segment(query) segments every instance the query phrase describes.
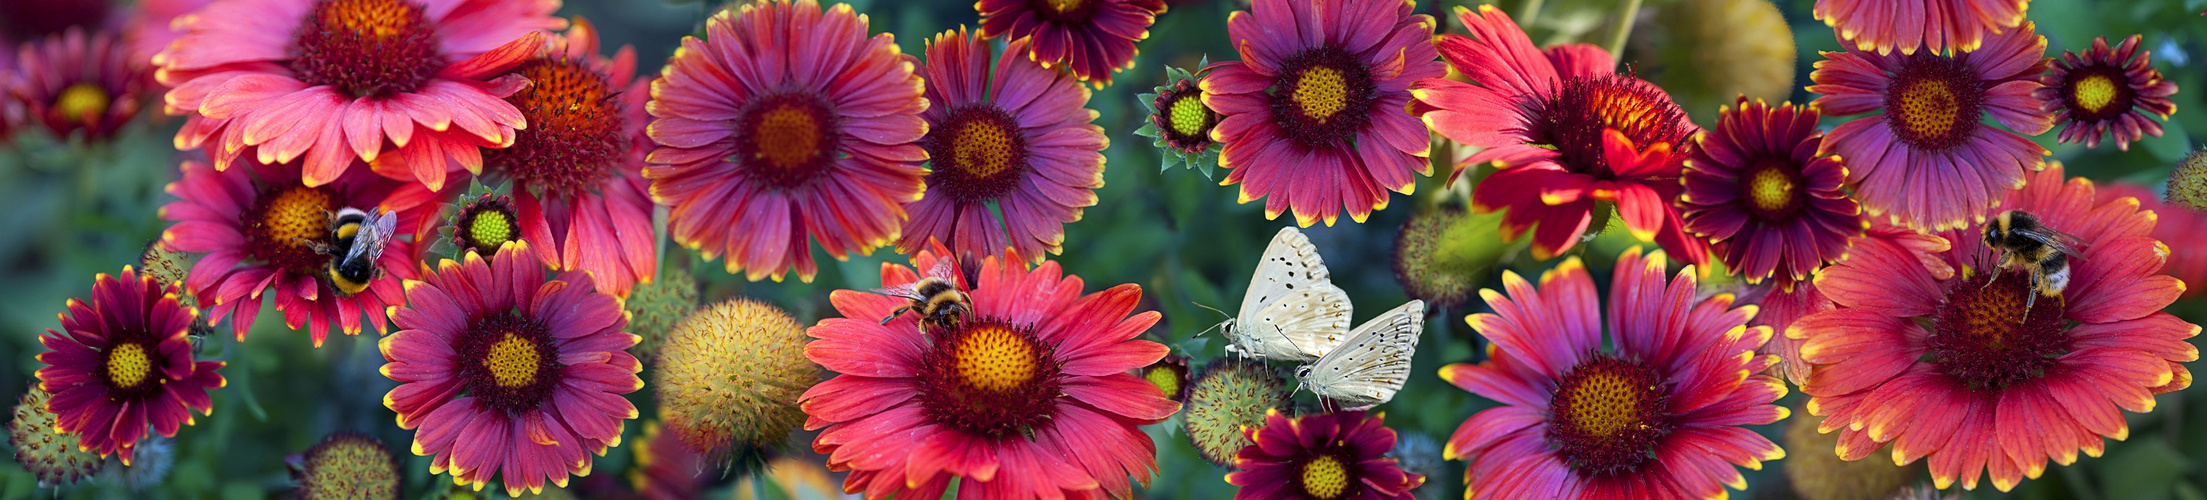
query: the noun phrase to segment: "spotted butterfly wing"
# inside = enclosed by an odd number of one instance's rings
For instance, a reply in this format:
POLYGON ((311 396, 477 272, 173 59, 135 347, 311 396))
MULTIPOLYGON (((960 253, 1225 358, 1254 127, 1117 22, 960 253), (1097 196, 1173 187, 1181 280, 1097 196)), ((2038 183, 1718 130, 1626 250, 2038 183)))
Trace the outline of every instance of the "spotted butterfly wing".
POLYGON ((1298 381, 1324 400, 1343 405, 1352 410, 1368 408, 1389 401, 1401 388, 1409 376, 1411 360, 1421 337, 1426 308, 1421 300, 1412 300, 1357 327, 1346 341, 1314 362, 1297 369, 1298 381))
POLYGON ((1301 362, 1316 359, 1348 338, 1351 305, 1346 292, 1330 283, 1330 275, 1314 245, 1293 225, 1281 229, 1271 241, 1252 277, 1236 317, 1228 321, 1224 332, 1231 342, 1227 351, 1257 358, 1301 362))

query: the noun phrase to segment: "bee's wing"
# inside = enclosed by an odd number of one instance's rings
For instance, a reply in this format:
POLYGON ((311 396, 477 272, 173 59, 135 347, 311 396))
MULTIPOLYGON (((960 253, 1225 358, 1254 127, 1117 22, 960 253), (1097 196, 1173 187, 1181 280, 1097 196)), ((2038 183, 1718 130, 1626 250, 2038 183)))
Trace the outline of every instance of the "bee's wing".
POLYGON ((2045 244, 2070 257, 2082 259, 2082 253, 2075 247, 2084 240, 2071 234, 2050 228, 2043 228, 2040 230, 2029 233, 2031 237, 2045 244))
POLYGON ((368 218, 361 226, 360 232, 355 236, 355 242, 346 256, 346 260, 365 259, 372 262, 379 259, 388 241, 396 232, 397 219, 395 212, 386 212, 379 208, 369 213, 368 218))
POLYGON ((929 272, 927 276, 951 281, 956 284, 958 277, 954 265, 955 258, 940 258, 929 272))
POLYGON ((916 282, 891 287, 875 288, 870 291, 873 293, 889 296, 914 300, 925 300, 925 298, 920 296, 916 288, 917 280, 916 282))

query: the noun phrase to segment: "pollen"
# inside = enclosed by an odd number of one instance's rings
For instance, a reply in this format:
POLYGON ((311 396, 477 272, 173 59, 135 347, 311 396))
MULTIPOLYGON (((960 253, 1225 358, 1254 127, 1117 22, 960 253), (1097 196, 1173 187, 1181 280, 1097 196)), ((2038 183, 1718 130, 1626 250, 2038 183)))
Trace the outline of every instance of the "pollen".
POLYGON ((1339 498, 1347 489, 1350 477, 1345 465, 1338 459, 1329 455, 1321 455, 1305 463, 1300 474, 1301 485, 1310 496, 1320 499, 1330 499, 1339 498))
POLYGON ((143 346, 135 343, 123 343, 112 346, 107 354, 106 371, 110 380, 119 388, 132 388, 138 386, 145 381, 152 370, 151 358, 143 346))
POLYGON ((1681 124, 1687 122, 1686 114, 1662 90, 1644 81, 1621 75, 1566 79, 1551 99, 1541 104, 1531 132, 1541 143, 1554 145, 1565 168, 1573 172, 1601 176, 1611 175, 1613 169, 1607 164, 1603 142, 1606 129, 1616 129, 1632 140, 1636 147, 1646 148, 1658 143, 1681 145, 1688 137, 1681 124))
POLYGON ((1775 167, 1768 167, 1756 171, 1749 180, 1749 199, 1754 208, 1762 212, 1782 212, 1791 206, 1796 196, 1797 186, 1791 175, 1775 167))
POLYGON ((261 219, 274 243, 303 246, 301 240, 313 241, 325 238, 328 225, 328 214, 337 208, 331 194, 320 189, 295 186, 285 190, 269 201, 261 219))
POLYGON ((1996 389, 2041 376, 2056 357, 2069 352, 2061 297, 2038 297, 2035 302, 2030 299, 2037 292, 2028 284, 2032 278, 2028 272, 1991 270, 1956 285, 1933 323, 1933 333, 1927 340, 1930 353, 1925 357, 1941 370, 1974 389, 1987 390, 1996 389))
POLYGON ((1293 92, 1293 98, 1305 116, 1322 123, 1347 107, 1348 94, 1347 83, 1339 71, 1329 67, 1311 67, 1302 74, 1293 92))
POLYGON ((761 146, 760 156, 771 164, 783 168, 796 167, 818 155, 818 144, 820 136, 820 125, 806 111, 790 107, 780 107, 766 113, 760 125, 755 139, 761 146))
POLYGON ((1011 166, 1016 152, 1013 132, 1005 129, 998 124, 985 121, 968 122, 958 133, 953 143, 953 164, 958 166, 975 179, 987 179, 1003 173, 1011 166))
POLYGON ((447 62, 440 56, 434 27, 420 5, 402 0, 321 0, 311 8, 293 36, 291 67, 310 85, 330 85, 353 97, 385 97, 414 90, 424 83, 447 62))
POLYGON ((1643 364, 1606 355, 1597 355, 1565 373, 1551 402, 1552 421, 1548 433, 1549 439, 1557 444, 1559 451, 1576 469, 1603 473, 1635 470, 1646 459, 1669 430, 1667 408, 1668 392, 1653 369, 1643 364))
POLYGON ((1082 7, 1086 0, 1047 0, 1049 7, 1055 12, 1059 14, 1065 14, 1070 13, 1082 7))
POLYGON ((1889 127, 1902 141, 1919 149, 1941 151, 1961 144, 1972 135, 1981 116, 1981 101, 1985 94, 1970 71, 1951 59, 1918 54, 1905 62, 1903 67, 1894 77, 1884 101, 1889 127))
POLYGON ((1630 427, 1636 427, 1646 425, 1637 418, 1640 411, 1640 394, 1651 388, 1635 387, 1633 381, 1614 373, 1595 373, 1579 381, 1568 415, 1579 428, 1596 437, 1610 437, 1630 427))
POLYGON ((487 211, 476 216, 468 226, 469 236, 476 240, 494 248, 499 244, 512 240, 514 222, 504 213, 496 211, 487 211))
POLYGON ((1144 379, 1156 386, 1168 397, 1172 397, 1180 393, 1183 383, 1181 374, 1163 365, 1154 365, 1144 370, 1143 375, 1144 379))
POLYGON ((2109 77, 2099 74, 2092 74, 2074 83, 2073 100, 2086 111, 2099 114, 2115 101, 2118 93, 2116 85, 2109 77))
POLYGON ((1033 380, 1037 371, 1034 348, 1017 333, 1000 326, 982 327, 969 333, 957 347, 957 371, 969 385, 986 390, 1000 392, 1008 390, 1033 380))
POLYGON ((1943 136, 1953 131, 1961 108, 1954 90, 1944 81, 1924 80, 1900 91, 1902 107, 1896 110, 1896 118, 1901 125, 1924 136, 1943 136))
POLYGON ((536 59, 523 64, 515 72, 531 81, 530 86, 505 99, 521 111, 529 127, 518 134, 512 147, 487 152, 486 162, 510 175, 532 190, 565 193, 579 192, 611 176, 623 145, 621 133, 625 126, 621 106, 607 77, 582 62, 563 59, 536 59))
POLYGON ((1200 91, 1194 91, 1177 99, 1172 103, 1169 110, 1170 124, 1172 130, 1182 136, 1193 137, 1206 134, 1214 124, 1215 114, 1210 108, 1202 103, 1200 91))
POLYGON ((759 99, 739 115, 737 128, 738 146, 737 156, 733 160, 743 164, 751 175, 764 179, 777 186, 792 187, 808 182, 822 174, 838 148, 839 130, 833 115, 813 95, 789 94, 759 99))
POLYGON ((67 119, 78 119, 95 116, 105 113, 113 97, 102 87, 93 83, 83 82, 71 85, 62 91, 53 108, 67 119))
POLYGON ((487 355, 483 362, 499 386, 511 388, 525 386, 534 382, 540 362, 539 354, 533 343, 513 333, 507 333, 503 338, 491 346, 487 355))

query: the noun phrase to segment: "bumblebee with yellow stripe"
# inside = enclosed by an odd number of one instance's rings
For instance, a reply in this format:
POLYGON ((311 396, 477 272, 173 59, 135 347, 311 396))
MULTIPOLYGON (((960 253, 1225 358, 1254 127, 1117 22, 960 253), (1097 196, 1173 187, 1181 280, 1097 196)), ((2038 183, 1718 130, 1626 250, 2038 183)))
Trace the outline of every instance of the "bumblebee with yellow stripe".
POLYGON ((2039 296, 2060 299, 2070 280, 2069 258, 2083 258, 2073 244, 2081 239, 2047 226, 2031 213, 2017 210, 2008 210, 1999 214, 1984 226, 1983 242, 1988 248, 2003 252, 1996 272, 1984 285, 1989 286, 2008 270, 2020 267, 2028 271, 2034 293, 2028 297, 2023 318, 2027 320, 2029 311, 2039 296))
POLYGON ((896 309, 880 321, 885 325, 907 311, 917 312, 920 316, 920 322, 923 331, 938 329, 946 331, 956 328, 965 315, 971 312, 970 300, 966 293, 957 289, 955 271, 949 259, 942 259, 928 275, 912 283, 895 287, 876 289, 875 293, 911 300, 910 304, 896 309))
POLYGON ((376 262, 394 234, 397 222, 396 214, 376 207, 366 211, 349 207, 330 214, 328 226, 330 244, 306 241, 317 253, 330 257, 323 276, 341 298, 365 291, 371 282, 383 274, 376 262))

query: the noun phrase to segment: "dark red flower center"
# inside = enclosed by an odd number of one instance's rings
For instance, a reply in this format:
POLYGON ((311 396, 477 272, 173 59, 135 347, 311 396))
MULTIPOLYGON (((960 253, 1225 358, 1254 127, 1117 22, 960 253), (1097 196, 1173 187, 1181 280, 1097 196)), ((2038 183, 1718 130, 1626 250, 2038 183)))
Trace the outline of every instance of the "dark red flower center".
POLYGON ((1087 22, 1097 8, 1098 0, 1029 0, 1029 6, 1042 20, 1065 24, 1083 24, 1087 22))
POLYGON ((1752 163, 1741 180, 1739 198, 1744 201, 1748 213, 1758 220, 1768 223, 1793 221, 1806 206, 1805 189, 1800 173, 1801 167, 1788 158, 1766 158, 1752 163))
POLYGON ((2043 375, 2059 356, 2069 352, 2069 339, 2065 331, 2064 302, 2060 297, 2038 297, 2034 304, 2031 298, 2035 294, 2029 273, 2021 270, 2007 271, 1992 270, 1964 280, 1954 286, 1933 324, 1933 334, 1926 340, 1930 349, 1924 359, 1973 389, 1996 390, 2043 375))
POLYGON ((1049 347, 1041 343, 1028 328, 1010 326, 995 321, 975 319, 963 322, 954 331, 930 330, 934 346, 923 358, 919 380, 922 404, 932 419, 977 436, 997 438, 1031 437, 1034 429, 1047 425, 1056 412, 1056 400, 1060 395, 1060 368, 1049 347))
POLYGON ((1284 60, 1273 94, 1272 108, 1274 120, 1286 138, 1303 147, 1330 147, 1346 144, 1366 128, 1377 97, 1377 87, 1368 70, 1355 54, 1331 44, 1306 50, 1284 60))
POLYGON ((438 39, 434 24, 428 20, 422 7, 404 0, 319 0, 293 35, 291 68, 309 85, 328 85, 351 97, 388 97, 394 94, 414 91, 446 65, 438 49, 438 39))
POLYGON ((542 321, 525 318, 512 310, 475 318, 455 341, 454 350, 458 356, 458 375, 468 393, 486 408, 510 413, 540 408, 562 378, 564 365, 558 362, 558 352, 548 328, 542 321))
POLYGON ((737 120, 737 155, 729 160, 739 163, 750 177, 761 180, 772 186, 785 189, 800 186, 822 177, 836 157, 842 135, 837 117, 819 96, 805 93, 789 93, 756 99, 741 111, 737 120))
POLYGON ((331 244, 328 227, 329 215, 342 208, 335 194, 326 187, 312 188, 296 185, 266 189, 262 192, 255 207, 241 213, 240 223, 247 240, 245 256, 280 270, 302 275, 317 275, 328 262, 329 257, 316 252, 314 246, 331 244))
POLYGON ((1970 70, 1954 59, 1920 53, 1907 57, 1901 69, 1889 83, 1884 103, 1889 127, 1903 142, 1918 150, 1943 151, 1958 146, 1973 137, 1981 117, 1985 90, 1970 70))
POLYGON ((934 167, 926 182, 932 188, 938 186, 956 200, 970 203, 996 199, 1017 186, 1020 179, 1028 169, 1028 150, 1027 139, 1011 115, 995 106, 979 105, 951 110, 948 119, 923 138, 923 144, 930 154, 934 167))
POLYGON ((522 112, 529 128, 519 131, 513 147, 486 151, 488 163, 521 183, 524 187, 540 193, 569 195, 581 192, 611 175, 622 151, 624 123, 621 103, 607 76, 581 62, 560 58, 538 58, 523 64, 515 71, 530 80, 531 86, 505 98, 522 112))
POLYGON ((453 236, 456 244, 463 251, 472 249, 485 258, 494 255, 501 244, 518 239, 519 226, 517 213, 506 196, 494 196, 486 195, 466 205, 455 219, 453 236))
POLYGON ((2123 69, 2102 63, 2095 64, 2070 70, 2059 88, 2063 100, 2075 121, 2112 121, 2130 111, 2134 105, 2134 92, 2123 69))
MULTIPOLYGON (((1660 88, 1636 78, 1622 75, 1604 75, 1592 77, 1576 77, 1564 80, 1550 99, 1534 103, 1534 117, 1528 131, 1535 144, 1550 145, 1560 154, 1558 160, 1567 170, 1606 179, 1613 177, 1614 166, 1607 164, 1604 152, 1604 129, 1616 129, 1632 140, 1636 148, 1645 149, 1659 142, 1681 146, 1689 134, 1686 115, 1660 88)), ((1676 154, 1683 154, 1683 150, 1674 150, 1676 154)))
POLYGON ((1217 122, 1217 114, 1201 101, 1202 93, 1190 80, 1183 80, 1174 87, 1159 94, 1154 103, 1156 110, 1153 121, 1172 147, 1187 153, 1199 153, 1213 143, 1208 134, 1217 122))
POLYGON ((1655 447, 1670 430, 1668 403, 1669 389, 1651 366, 1605 354, 1598 354, 1565 373, 1552 400, 1547 436, 1572 468, 1584 474, 1610 474, 1631 472, 1653 455, 1655 447))

